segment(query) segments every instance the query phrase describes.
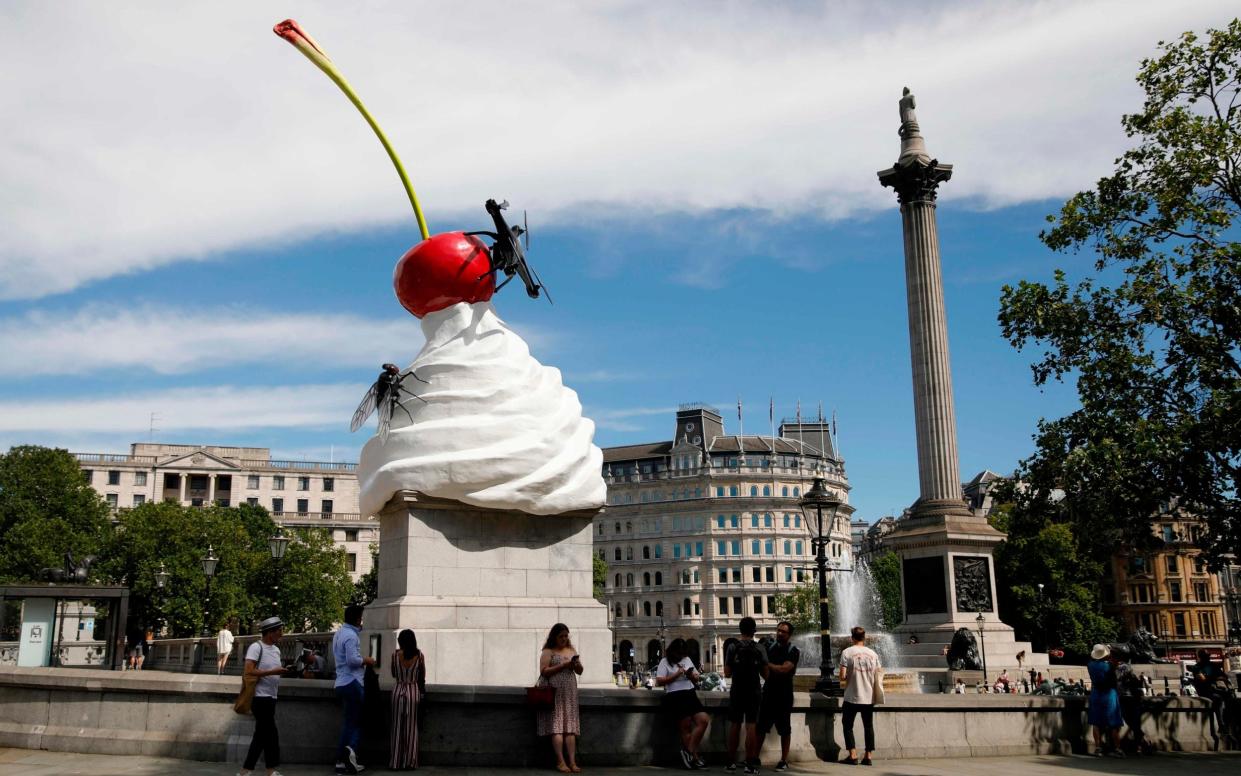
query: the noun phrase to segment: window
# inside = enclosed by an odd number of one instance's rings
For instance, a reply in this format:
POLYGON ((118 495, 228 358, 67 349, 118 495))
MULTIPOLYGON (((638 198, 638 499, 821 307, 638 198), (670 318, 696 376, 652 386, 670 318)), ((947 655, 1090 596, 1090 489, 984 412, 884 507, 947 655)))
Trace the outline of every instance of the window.
POLYGON ((739 528, 739 515, 734 514, 730 516, 730 527, 735 529, 739 528))
POLYGON ((614 578, 614 587, 620 587, 622 584, 622 575, 619 573, 617 573, 614 578))
POLYGON ((662 544, 658 544, 654 546, 654 557, 659 560, 662 556, 662 544))
POLYGON ((771 495, 770 486, 765 485, 763 488, 763 496, 767 497, 771 495))
POLYGON ((703 542, 696 542, 694 546, 695 546, 695 557, 703 557, 703 542))
POLYGON ((642 551, 643 559, 651 559, 651 554, 649 545, 643 545, 642 551))
POLYGON ((93 471, 88 469, 83 469, 82 474, 86 483, 89 484, 92 482, 93 476, 93 471))
POLYGON ((795 486, 793 489, 793 496, 795 497, 799 497, 800 495, 800 488, 795 486))
POLYGON ((743 613, 742 602, 742 597, 738 596, 734 596, 732 599, 734 613, 739 615, 743 613))
POLYGON ((805 578, 805 570, 798 568, 796 571, 796 582, 803 582, 805 578))
POLYGON ((147 483, 147 472, 143 471, 139 471, 134 473, 134 486, 145 486, 147 483))
POLYGON ((643 572, 643 585, 647 587, 651 586, 651 576, 649 572, 643 572))
POLYGON ((655 616, 659 617, 663 616, 663 601, 657 601, 655 607, 655 616))
POLYGON ((614 551, 614 559, 619 562, 622 558, 621 553, 621 547, 616 547, 614 551))
POLYGON ((657 586, 662 586, 662 572, 656 571, 654 577, 654 584, 657 586))
POLYGON ((1193 566, 1195 574, 1207 574, 1207 565, 1204 559, 1199 556, 1193 557, 1193 566))
POLYGON ((651 616, 651 605, 649 601, 643 601, 643 612, 644 616, 649 617, 651 616))
POLYGON ((803 555, 803 542, 799 540, 795 542, 795 555, 803 555))
POLYGON ((759 528, 759 517, 757 513, 751 514, 751 528, 759 528))
POLYGON ((752 578, 753 582, 761 582, 761 571, 760 567, 752 567, 752 578))
POLYGON ((767 612, 770 614, 776 612, 775 603, 775 596, 770 594, 767 598, 767 612))
POLYGON ((1187 636, 1186 621, 1186 617, 1184 612, 1176 612, 1173 614, 1174 628, 1174 632, 1177 638, 1184 638, 1187 636))
POLYGON ((142 494, 133 494, 133 506, 137 507, 145 503, 146 497, 142 494))
POLYGON ((621 527, 619 522, 614 523, 614 533, 619 534, 621 531, 621 527))
POLYGON ((726 597, 720 597, 719 601, 720 615, 729 615, 729 599, 726 597))
POLYGON ((247 475, 247 489, 258 489, 260 486, 260 475, 247 475))
POLYGON ((698 602, 694 602, 693 607, 693 613, 695 616, 700 615, 700 605, 698 602))
POLYGON ((604 533, 604 525, 605 524, 601 523, 598 526, 598 535, 603 537, 604 533))
POLYGON ((794 514, 794 525, 797 529, 801 527, 801 514, 794 514))
MULTIPOLYGON (((784 497, 788 497, 789 495, 789 489, 786 485, 782 489, 782 496, 784 497)), ((786 517, 786 528, 787 526, 787 515, 786 517)))
POLYGON ((623 616, 622 611, 623 613, 622 604, 618 601, 615 606, 615 617, 619 618, 623 616))
POLYGON ((1137 555, 1129 557, 1129 563, 1128 574, 1131 576, 1144 574, 1148 573, 1148 565, 1146 556, 1137 555))
POLYGON ((699 583, 700 581, 699 571, 696 567, 693 571, 693 583, 699 583))
POLYGON ((308 499, 297 499, 297 511, 299 515, 305 515, 309 512, 308 499))
POLYGON ((260 500, 256 497, 246 497, 246 503, 251 506, 258 506, 260 500))
POLYGON ((742 583, 742 571, 741 567, 732 567, 732 582, 738 584, 742 583))
POLYGON ((347 557, 347 570, 350 572, 357 572, 357 555, 354 553, 348 553, 346 557, 347 557))
POLYGON ((626 585, 630 587, 634 587, 634 577, 633 573, 626 573, 626 585))
POLYGON ((790 527, 790 515, 786 513, 783 516, 783 527, 786 529, 790 527))
POLYGON ((767 566, 765 574, 766 582, 775 582, 775 566, 767 566))
POLYGON ((107 471, 107 484, 114 486, 120 484, 120 471, 107 471))
POLYGON ((358 541, 358 529, 346 529, 344 532, 344 540, 348 542, 354 542, 358 541))
POLYGON ((673 556, 674 559, 679 559, 681 556, 681 544, 672 544, 673 556))
POLYGON ((762 596, 753 596, 753 608, 752 612, 756 614, 762 614, 762 596))
POLYGON ((689 584, 690 580, 690 575, 688 569, 682 569, 680 575, 680 579, 682 584, 689 584))
POLYGON ((729 493, 730 497, 734 497, 738 496, 738 490, 737 486, 730 486, 729 493))
POLYGON ((1164 542, 1171 543, 1176 539, 1173 526, 1170 524, 1163 524, 1161 527, 1161 536, 1164 542))
POLYGON ((1170 554, 1165 556, 1165 563, 1167 574, 1177 574, 1179 573, 1177 561, 1177 556, 1170 554))
POLYGON ((632 521, 627 521, 625 525, 625 532, 632 535, 633 531, 632 521))
POLYGON ((626 603, 627 614, 629 617, 633 617, 635 612, 634 603, 631 601, 626 603))
POLYGON ((223 507, 230 507, 230 499, 226 498, 219 498, 215 501, 217 505, 223 507))
POLYGON ((1139 603, 1153 603, 1155 599, 1153 585, 1145 584, 1131 585, 1130 592, 1132 602, 1139 603))
POLYGON ((1181 583, 1176 581, 1168 582, 1170 599, 1171 602, 1182 602, 1182 594, 1181 583))
POLYGON ((751 554, 757 556, 760 552, 760 545, 761 543, 759 539, 753 539, 751 542, 751 554))
POLYGON ((717 547, 716 556, 727 556, 727 542, 723 541, 717 541, 717 547))
POLYGON ((716 497, 724 497, 725 492, 723 487, 721 486, 716 488, 716 497))
POLYGON ((1202 603, 1209 602, 1208 587, 1207 583, 1197 582, 1194 585, 1194 593, 1195 601, 1202 603))
POLYGON ((758 491, 757 486, 751 486, 750 489, 750 495, 751 497, 755 497, 758 495, 758 491))
POLYGON ((310 478, 308 477, 299 476, 297 479, 297 489, 300 491, 308 491, 310 488, 310 478))
POLYGON ((334 492, 334 478, 323 478, 322 483, 322 490, 325 492, 334 492))
POLYGON ((792 543, 789 539, 784 541, 783 551, 785 555, 791 555, 792 543))
POLYGON ((741 540, 735 540, 731 542, 731 554, 735 556, 741 556, 741 540))
POLYGON ((285 485, 285 479, 283 475, 274 475, 272 478, 272 489, 277 490, 283 490, 285 485))
POLYGON ((717 516, 716 522, 718 529, 724 529, 725 525, 725 516, 721 514, 717 516))
POLYGON ((692 556, 692 543, 686 542, 683 546, 683 552, 684 556, 688 558, 692 556))
POLYGON ((682 614, 685 616, 689 616, 691 613, 691 602, 689 598, 684 598, 682 604, 682 614))
POLYGON ((793 568, 785 565, 785 582, 792 582, 793 568))
POLYGON ((764 543, 764 554, 770 556, 775 554, 774 545, 774 540, 770 539, 766 539, 764 543))
POLYGON ((727 568, 719 568, 718 571, 719 582, 725 584, 727 583, 727 576, 728 572, 727 568))
POLYGON ((625 560, 634 560, 634 552, 632 546, 625 547, 625 560))
POLYGON ((321 513, 325 515, 329 515, 333 513, 334 503, 332 500, 321 500, 321 513))
POLYGON ((1215 616, 1213 612, 1199 612, 1200 635, 1204 637, 1212 637, 1216 636, 1215 621, 1215 616))
POLYGON ((273 513, 278 515, 283 514, 284 506, 284 502, 283 498, 272 498, 272 509, 273 513))

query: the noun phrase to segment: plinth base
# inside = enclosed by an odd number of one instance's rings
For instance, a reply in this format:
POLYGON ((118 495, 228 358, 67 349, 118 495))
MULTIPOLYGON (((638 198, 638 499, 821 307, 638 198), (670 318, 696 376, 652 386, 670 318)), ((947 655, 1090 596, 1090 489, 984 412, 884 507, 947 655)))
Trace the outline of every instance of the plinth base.
POLYGON ((387 661, 401 629, 412 629, 426 654, 429 684, 483 684, 497 686, 529 686, 537 679, 539 653, 553 624, 566 623, 585 669, 578 682, 586 686, 611 684, 611 641, 606 608, 592 597, 592 511, 552 516, 532 516, 521 512, 485 509, 402 491, 381 513, 378 598, 366 609, 363 643, 369 647, 372 635, 379 635, 381 660, 387 661))

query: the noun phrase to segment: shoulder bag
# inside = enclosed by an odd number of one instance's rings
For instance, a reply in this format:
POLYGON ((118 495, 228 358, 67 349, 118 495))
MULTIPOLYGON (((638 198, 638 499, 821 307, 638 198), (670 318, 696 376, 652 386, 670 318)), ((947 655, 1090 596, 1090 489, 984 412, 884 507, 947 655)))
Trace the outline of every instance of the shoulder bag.
POLYGON ((537 710, 553 708, 555 701, 555 687, 549 684, 547 680, 540 671, 540 675, 533 686, 526 688, 526 701, 527 705, 537 710))
POLYGON ((257 687, 258 677, 247 675, 243 675, 242 680, 242 688, 233 706, 233 710, 238 714, 250 714, 252 703, 257 687))
POLYGON ((875 705, 883 705, 886 699, 883 683, 884 673, 881 671, 876 673, 875 682, 873 688, 872 703, 875 705))

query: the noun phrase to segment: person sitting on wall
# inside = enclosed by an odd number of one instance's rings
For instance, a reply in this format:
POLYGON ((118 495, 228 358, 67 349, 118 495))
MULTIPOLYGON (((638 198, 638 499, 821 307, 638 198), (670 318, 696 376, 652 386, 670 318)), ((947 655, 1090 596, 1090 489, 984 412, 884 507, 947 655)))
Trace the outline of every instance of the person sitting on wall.
POLYGON ((691 659, 686 654, 686 641, 677 637, 668 646, 665 655, 656 669, 655 682, 665 690, 662 705, 668 716, 676 725, 681 743, 679 754, 682 763, 686 769, 700 769, 706 766, 699 753, 700 743, 706 732, 710 718, 696 695, 696 686, 699 680, 699 674, 691 659))

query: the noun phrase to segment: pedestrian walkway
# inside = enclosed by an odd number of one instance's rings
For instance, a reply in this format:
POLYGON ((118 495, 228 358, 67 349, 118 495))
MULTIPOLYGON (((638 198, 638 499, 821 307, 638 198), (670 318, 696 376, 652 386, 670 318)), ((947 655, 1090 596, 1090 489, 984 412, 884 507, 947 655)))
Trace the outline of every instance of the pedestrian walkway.
MULTIPOLYGON (((1066 769, 1081 774, 1121 774, 1139 776, 1153 776, 1178 772, 1191 772, 1196 776, 1234 776, 1241 771, 1241 753, 1221 754, 1161 754, 1153 757, 1118 760, 1085 756, 1027 756, 995 758, 876 760, 876 767, 859 771, 841 764, 818 763, 800 764, 793 767, 792 773, 817 774, 855 773, 859 776, 1006 776, 1067 776, 1066 769)), ((0 776, 185 776, 231 776, 237 772, 236 764, 202 762, 138 756, 113 756, 12 749, 0 749, 0 776)), ((506 775, 537 774, 544 776, 555 770, 422 767, 416 773, 449 776, 482 776, 499 772, 506 775)), ((592 776, 639 775, 676 772, 675 770, 652 767, 601 768, 587 767, 584 772, 592 776)), ((325 776, 333 772, 330 766, 291 765, 280 769, 283 776, 325 776)), ((725 774, 723 767, 714 766, 707 773, 725 774)), ((389 773, 385 768, 372 768, 366 773, 389 773)), ((762 773, 773 773, 770 762, 762 773)))

